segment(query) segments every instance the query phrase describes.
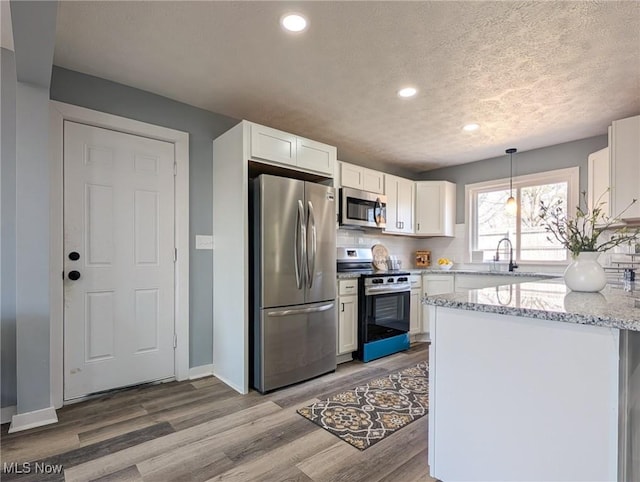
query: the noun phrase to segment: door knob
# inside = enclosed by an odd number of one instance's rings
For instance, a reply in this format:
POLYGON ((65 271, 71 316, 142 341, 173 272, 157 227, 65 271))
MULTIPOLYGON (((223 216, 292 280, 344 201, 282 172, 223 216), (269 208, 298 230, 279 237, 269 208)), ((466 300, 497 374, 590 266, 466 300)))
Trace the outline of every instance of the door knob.
POLYGON ((81 273, 79 271, 75 270, 68 272, 68 277, 69 279, 74 281, 79 279, 81 277, 81 273))
POLYGON ((68 256, 70 260, 75 261, 76 261, 80 259, 80 256, 78 252, 73 251, 71 252, 70 252, 68 256))

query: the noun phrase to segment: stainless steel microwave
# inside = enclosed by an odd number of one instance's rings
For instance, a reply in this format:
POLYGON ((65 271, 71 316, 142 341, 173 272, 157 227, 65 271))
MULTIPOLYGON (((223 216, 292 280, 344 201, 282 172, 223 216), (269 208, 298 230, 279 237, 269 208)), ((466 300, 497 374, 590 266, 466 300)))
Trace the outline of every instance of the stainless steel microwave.
POLYGON ((387 199, 384 195, 348 188, 340 188, 340 225, 365 227, 386 228, 386 211, 387 199))

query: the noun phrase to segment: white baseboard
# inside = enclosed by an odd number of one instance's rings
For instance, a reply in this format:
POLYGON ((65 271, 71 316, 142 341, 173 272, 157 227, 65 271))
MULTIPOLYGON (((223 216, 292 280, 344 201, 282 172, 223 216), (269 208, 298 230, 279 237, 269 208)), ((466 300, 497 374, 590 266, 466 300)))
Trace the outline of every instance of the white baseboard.
POLYGON ((11 422, 12 418, 17 412, 17 408, 14 404, 14 406, 2 407, 0 410, 0 423, 3 424, 11 422))
POLYGON ((227 385, 235 390, 239 393, 244 395, 248 393, 248 390, 246 390, 242 387, 240 387, 233 383, 229 381, 224 377, 219 375, 219 374, 214 371, 213 375, 227 385))
POLYGON ((213 364, 206 364, 208 365, 203 365, 195 367, 189 368, 189 380, 192 380, 205 377, 214 375, 214 368, 213 364))
POLYGON ((7 433, 12 433, 58 422, 57 415, 54 407, 47 407, 49 408, 13 415, 11 425, 7 433))
POLYGON ((352 353, 345 353, 347 354, 337 355, 336 360, 337 364, 339 364, 347 362, 354 360, 353 359, 352 353))
POLYGON ((418 333, 414 335, 411 335, 411 341, 414 342, 430 342, 430 333, 426 332, 428 333, 418 333))

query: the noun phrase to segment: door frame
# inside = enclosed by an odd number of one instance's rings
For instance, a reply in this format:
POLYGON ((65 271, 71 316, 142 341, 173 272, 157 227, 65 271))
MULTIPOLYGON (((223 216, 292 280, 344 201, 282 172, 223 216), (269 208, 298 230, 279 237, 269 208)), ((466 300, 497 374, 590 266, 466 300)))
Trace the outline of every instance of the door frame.
POLYGON ((63 196, 64 192, 63 161, 63 125, 66 120, 172 143, 176 163, 174 212, 175 218, 175 244, 177 251, 174 276, 175 301, 174 324, 177 344, 174 354, 175 379, 186 380, 189 376, 189 134, 187 133, 81 107, 50 100, 50 120, 49 143, 51 158, 50 251, 50 383, 51 403, 56 409, 64 405, 64 288, 62 279, 64 256, 63 196))

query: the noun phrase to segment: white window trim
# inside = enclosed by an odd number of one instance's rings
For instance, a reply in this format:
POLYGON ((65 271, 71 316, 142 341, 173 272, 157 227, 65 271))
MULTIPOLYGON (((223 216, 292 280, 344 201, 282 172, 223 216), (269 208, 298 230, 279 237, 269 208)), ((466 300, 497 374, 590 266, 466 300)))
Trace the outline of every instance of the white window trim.
MULTIPOLYGON (((512 183, 514 189, 531 185, 568 181, 567 206, 568 211, 572 212, 579 203, 580 199, 579 180, 579 167, 567 168, 513 177, 512 183)), ((496 190, 509 185, 509 177, 465 185, 465 217, 466 235, 465 244, 467 248, 465 254, 465 262, 471 262, 471 252, 473 248, 473 240, 477 227, 477 220, 474 214, 474 194, 481 192, 496 190)), ((519 264, 552 265, 567 264, 569 259, 562 261, 540 261, 528 260, 523 262, 518 260, 519 264)), ((518 223, 520 222, 518 213, 518 223)))
POLYGON ((50 377, 51 402, 55 408, 59 408, 64 404, 63 395, 63 281, 61 277, 63 266, 63 123, 67 120, 173 143, 175 151, 176 172, 175 191, 175 244, 177 251, 175 267, 175 333, 177 340, 174 362, 176 380, 186 380, 189 376, 189 134, 184 132, 56 101, 50 101, 50 148, 52 164, 51 180, 50 241, 50 377))

